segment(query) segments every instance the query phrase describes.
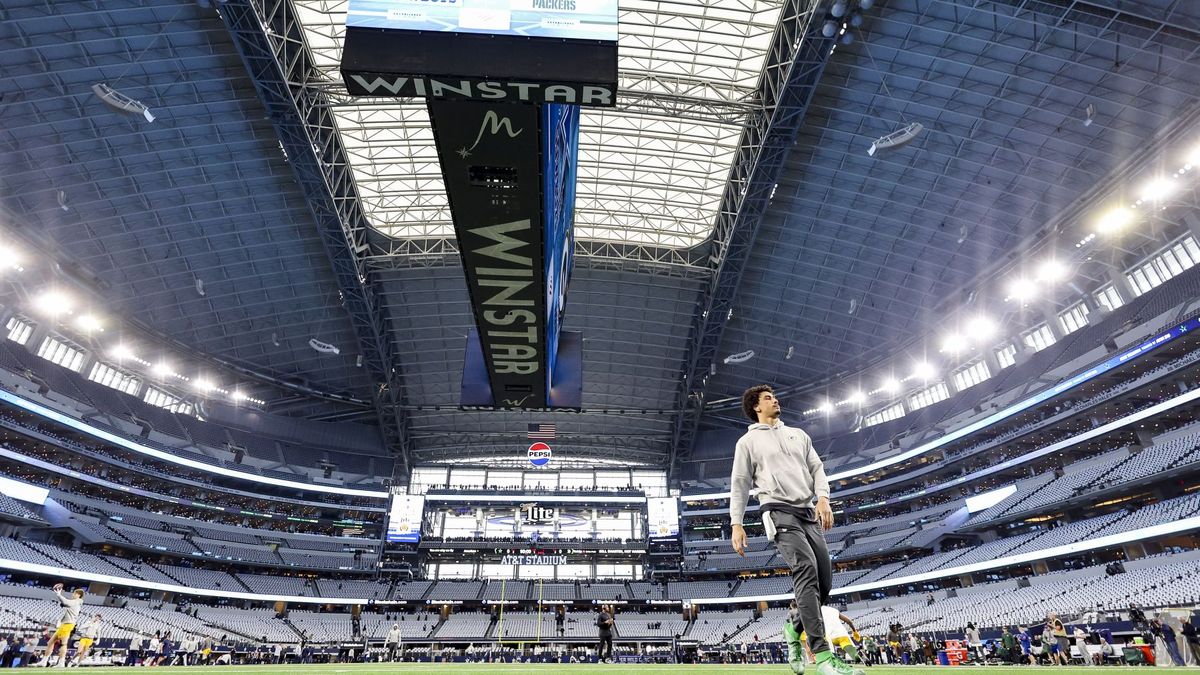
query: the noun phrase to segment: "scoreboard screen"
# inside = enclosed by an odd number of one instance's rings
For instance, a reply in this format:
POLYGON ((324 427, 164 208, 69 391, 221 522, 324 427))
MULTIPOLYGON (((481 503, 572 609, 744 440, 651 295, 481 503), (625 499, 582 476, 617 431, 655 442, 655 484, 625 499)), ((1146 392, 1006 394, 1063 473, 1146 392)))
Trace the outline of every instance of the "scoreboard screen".
POLYGON ((616 42, 618 35, 617 0, 350 0, 347 15, 347 27, 391 29, 433 32, 455 32, 616 42))
POLYGON ((386 538, 387 542, 412 543, 419 543, 423 518, 425 496, 418 496, 397 494, 393 496, 390 508, 386 538))
POLYGON ((679 532, 679 519, 678 500, 672 496, 663 498, 647 498, 647 518, 650 538, 666 538, 678 536, 679 532))

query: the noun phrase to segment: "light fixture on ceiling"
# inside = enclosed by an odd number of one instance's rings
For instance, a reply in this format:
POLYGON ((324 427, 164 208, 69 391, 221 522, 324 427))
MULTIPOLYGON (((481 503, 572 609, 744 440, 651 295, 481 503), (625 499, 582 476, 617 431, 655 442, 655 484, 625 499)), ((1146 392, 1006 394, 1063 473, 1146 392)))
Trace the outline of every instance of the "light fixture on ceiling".
POLYGON ((21 271, 22 256, 11 246, 0 245, 0 268, 7 268, 21 271))
POLYGON ((1014 299, 1021 302, 1031 299, 1037 295, 1038 287, 1032 280, 1024 278, 1018 278, 1009 283, 1009 295, 1014 299))
POLYGON ((866 401, 866 395, 860 390, 854 390, 847 396, 846 403, 853 405, 860 405, 866 401))
POLYGON ((912 378, 927 381, 936 377, 936 369, 929 363, 925 361, 922 361, 914 364, 912 378))
POLYGON ((967 342, 963 336, 956 333, 945 336, 942 342, 941 351, 952 354, 957 354, 967 349, 967 342))
POLYGON ((1150 202, 1159 202, 1169 197, 1177 191, 1180 186, 1179 181, 1172 178, 1160 177, 1148 181, 1142 188, 1139 195, 1139 203, 1143 201, 1150 202))
POLYGON ((119 362, 122 362, 128 360, 135 360, 136 356, 129 347, 123 344, 118 344, 111 350, 110 355, 119 362))
POLYGON ((886 393, 894 393, 900 390, 901 383, 895 378, 890 377, 881 382, 880 390, 886 393))
POLYGON ((159 377, 165 378, 173 373, 171 365, 165 361, 161 361, 152 367, 152 373, 159 377))
POLYGON ((965 322, 964 329, 968 338, 975 341, 982 341, 990 339, 995 335, 997 328, 996 324, 989 318, 982 316, 977 316, 971 318, 965 322))
POLYGON ((340 350, 337 346, 317 340, 316 338, 310 338, 308 342, 309 346, 319 353, 324 354, 336 355, 340 354, 340 350))
POLYGON ((755 352, 752 350, 748 350, 730 355, 724 358, 723 362, 726 364, 734 364, 746 362, 755 356, 755 352))
POLYGON ((97 83, 92 85, 92 90, 103 102, 119 111, 143 116, 149 122, 155 122, 155 116, 150 112, 149 108, 139 101, 133 99, 117 91, 105 83, 97 83))
POLYGON ((1133 221, 1134 215, 1130 209, 1122 207, 1117 207, 1107 212, 1098 219, 1096 223, 1096 230, 1102 234, 1113 234, 1123 229, 1133 221))
POLYGON ((38 296, 35 303, 38 311, 51 316, 58 316, 64 314, 70 313, 73 304, 69 296, 57 290, 48 290, 38 296))
POLYGON ((920 134, 923 129, 923 125, 918 122, 913 122, 901 129, 881 137, 874 141, 868 150, 868 155, 873 156, 879 150, 896 148, 904 145, 912 141, 920 134))
POLYGON ((99 318, 92 314, 83 314, 76 319, 75 323, 80 329, 88 333, 103 332, 103 325, 99 318))
POLYGON ((1069 269, 1067 266, 1056 259, 1047 259, 1037 268, 1035 277, 1037 281, 1054 283, 1066 279, 1069 275, 1069 269))

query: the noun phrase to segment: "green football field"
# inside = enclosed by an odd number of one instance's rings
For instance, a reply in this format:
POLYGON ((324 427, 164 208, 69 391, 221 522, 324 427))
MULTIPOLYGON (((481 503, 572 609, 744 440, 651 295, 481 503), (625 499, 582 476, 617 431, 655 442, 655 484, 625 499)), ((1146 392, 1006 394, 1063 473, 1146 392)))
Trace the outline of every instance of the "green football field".
MULTIPOLYGON (((155 668, 155 672, 195 673, 200 670, 211 669, 221 674, 234 675, 293 675, 301 672, 307 675, 344 675, 431 673, 453 673, 466 675, 511 674, 531 672, 548 674, 573 671, 588 672, 604 671, 637 675, 676 673, 712 674, 737 672, 754 673, 791 673, 786 665, 652 665, 616 664, 398 664, 269 665, 251 666, 170 667, 155 668)), ((1034 669, 1027 667, 961 667, 953 669, 947 667, 895 666, 877 666, 867 669, 868 675, 915 675, 928 672, 959 672, 987 675, 1009 674, 1044 669, 1048 673, 1064 675, 1084 675, 1097 672, 1097 668, 1079 667, 1041 667, 1034 669)), ((145 673, 144 669, 120 668, 103 668, 103 673, 145 673)), ((1140 669, 1132 667, 1104 667, 1102 673, 1126 673, 1140 669)))

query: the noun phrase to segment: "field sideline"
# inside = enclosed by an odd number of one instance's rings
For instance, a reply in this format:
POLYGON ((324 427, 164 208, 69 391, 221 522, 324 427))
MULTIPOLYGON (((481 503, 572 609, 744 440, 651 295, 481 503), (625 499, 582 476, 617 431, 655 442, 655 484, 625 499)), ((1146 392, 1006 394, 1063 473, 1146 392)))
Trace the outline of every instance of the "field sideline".
MULTIPOLYGON (((447 673, 477 675, 528 673, 603 673, 609 671, 626 675, 731 673, 773 673, 790 674, 791 670, 782 664, 766 665, 646 665, 623 663, 602 664, 572 663, 555 664, 537 663, 336 663, 332 664, 280 665, 195 665, 191 667, 169 667, 155 668, 153 673, 196 674, 211 670, 213 674, 234 675, 279 675, 301 673, 316 675, 390 675, 412 673, 447 673)), ((1065 668, 1039 667, 973 667, 947 668, 894 665, 877 665, 865 671, 870 675, 916 675, 922 673, 969 673, 983 675, 999 675, 1003 673, 1036 673, 1041 670, 1057 675, 1085 675, 1097 672, 1096 668, 1075 667, 1065 668)), ((147 672, 142 668, 99 668, 102 673, 134 674, 147 672)), ((1132 673, 1145 667, 1105 667, 1102 673, 1132 673)))

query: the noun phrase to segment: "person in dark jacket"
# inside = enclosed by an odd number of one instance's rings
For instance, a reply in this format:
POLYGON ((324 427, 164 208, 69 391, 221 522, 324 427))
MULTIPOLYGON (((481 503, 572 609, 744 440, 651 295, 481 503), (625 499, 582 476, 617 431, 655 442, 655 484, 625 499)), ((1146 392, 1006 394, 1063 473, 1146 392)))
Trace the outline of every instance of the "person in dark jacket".
POLYGON ((606 663, 611 663, 613 645, 612 641, 614 620, 611 607, 601 606, 598 614, 596 623, 598 628, 599 636, 599 643, 597 651, 597 657, 599 662, 606 663))

